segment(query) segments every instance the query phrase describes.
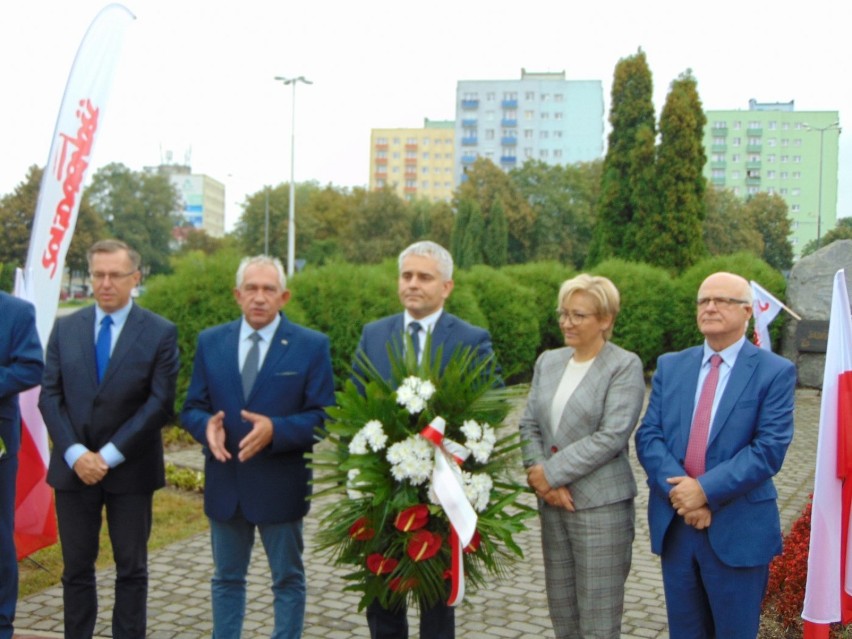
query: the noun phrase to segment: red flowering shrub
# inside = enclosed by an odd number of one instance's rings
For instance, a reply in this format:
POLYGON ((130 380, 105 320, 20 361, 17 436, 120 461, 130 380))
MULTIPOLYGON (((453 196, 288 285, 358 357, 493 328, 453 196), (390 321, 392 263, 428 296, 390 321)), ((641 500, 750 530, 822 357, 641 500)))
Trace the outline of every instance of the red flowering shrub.
POLYGON ((807 575, 807 566, 809 550, 811 515, 812 504, 809 502, 800 517, 794 523, 784 540, 782 553, 773 559, 770 567, 767 593, 763 603, 763 612, 776 620, 785 628, 800 627, 807 575))

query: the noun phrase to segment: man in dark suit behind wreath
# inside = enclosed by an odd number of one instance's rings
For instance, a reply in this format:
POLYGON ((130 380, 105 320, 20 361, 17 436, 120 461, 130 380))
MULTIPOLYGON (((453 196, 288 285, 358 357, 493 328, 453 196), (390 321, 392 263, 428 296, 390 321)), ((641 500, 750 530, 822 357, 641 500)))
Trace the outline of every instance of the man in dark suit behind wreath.
MULTIPOLYGON (((391 363, 387 347, 400 356, 405 348, 405 334, 409 334, 419 360, 425 347, 427 335, 431 335, 431 349, 433 356, 442 348, 441 371, 459 348, 471 348, 476 352, 475 364, 493 356, 491 340, 488 331, 470 324, 444 311, 443 306, 453 289, 453 260, 448 251, 434 242, 420 241, 406 248, 399 256, 398 293, 404 312, 377 320, 364 326, 352 368, 358 374, 360 370, 358 363, 361 358, 369 360, 384 379, 391 380, 391 363)), ((407 611, 404 604, 394 609, 385 608, 376 600, 367 607, 367 619, 372 639, 408 639, 407 611)), ((420 639, 453 639, 455 635, 454 609, 440 599, 435 606, 429 607, 421 601, 420 612, 420 639)))
POLYGON ((122 241, 105 240, 94 243, 87 255, 96 304, 57 320, 48 343, 45 371, 39 405, 53 444, 47 480, 56 491, 56 507, 64 566, 62 577, 66 639, 92 638, 97 615, 95 572, 102 513, 104 509, 116 564, 115 601, 112 618, 112 636, 116 639, 138 639, 146 635, 147 544, 151 528, 153 492, 165 484, 161 430, 172 416, 179 363, 176 326, 161 317, 134 304, 130 294, 140 281, 140 255, 122 241))

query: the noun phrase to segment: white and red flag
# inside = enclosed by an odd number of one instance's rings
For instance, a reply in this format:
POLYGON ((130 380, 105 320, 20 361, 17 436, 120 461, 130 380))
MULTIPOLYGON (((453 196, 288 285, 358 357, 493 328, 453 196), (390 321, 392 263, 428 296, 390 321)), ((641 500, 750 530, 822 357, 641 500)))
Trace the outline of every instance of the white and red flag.
MULTIPOLYGON (((25 268, 16 279, 16 295, 33 303, 36 309, 36 322, 42 345, 46 345, 57 311, 65 259, 75 227, 83 185, 92 161, 92 152, 103 121, 103 110, 109 94, 125 30, 135 17, 125 6, 111 3, 98 13, 84 36, 73 63, 62 100, 48 160, 41 183, 25 268)), ((15 540, 18 557, 22 558, 41 548, 55 543, 57 536, 52 494, 45 480, 48 461, 48 445, 46 429, 37 407, 40 387, 21 394, 22 438, 16 487, 15 540)))
POLYGON ((844 269, 835 274, 826 353, 812 510, 807 582, 802 616, 805 621, 805 638, 810 639, 829 637, 829 624, 835 622, 849 623, 852 619, 852 559, 849 522, 852 497, 852 319, 844 269))
POLYGON ((754 343, 759 347, 767 350, 771 350, 771 344, 769 330, 769 325, 784 307, 782 303, 764 288, 754 281, 750 281, 753 297, 754 337, 754 343))

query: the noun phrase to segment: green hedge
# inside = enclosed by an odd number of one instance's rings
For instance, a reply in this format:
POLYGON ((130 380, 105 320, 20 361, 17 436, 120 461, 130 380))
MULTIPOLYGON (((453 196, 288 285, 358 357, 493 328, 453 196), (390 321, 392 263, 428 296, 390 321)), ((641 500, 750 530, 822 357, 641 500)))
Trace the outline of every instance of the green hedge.
MULTIPOLYGON (((509 382, 529 381, 537 354, 564 344, 554 313, 560 283, 576 274, 572 268, 552 261, 497 268, 479 266, 455 274, 455 288, 447 303, 448 311, 491 332, 496 354, 509 382)), ((730 271, 755 280, 783 301, 786 284, 782 275, 754 256, 741 254, 704 260, 675 279, 657 267, 611 259, 597 266, 593 272, 610 278, 619 289, 623 306, 615 327, 613 341, 639 355, 648 371, 654 368, 659 354, 701 343, 695 320, 695 300, 699 284, 708 275, 717 271, 730 271)), ((348 377, 352 356, 365 323, 402 310, 397 293, 397 268, 394 259, 374 266, 333 263, 295 275, 288 284, 293 296, 285 309, 288 319, 326 333, 331 341, 334 370, 338 385, 348 377)), ((146 291, 139 303, 178 324, 182 366, 179 378, 178 405, 182 404, 190 376, 198 332, 202 329, 238 318, 241 314, 233 296, 234 278, 240 255, 223 250, 210 256, 193 252, 173 261, 174 273, 155 277, 145 282, 146 291)), ((778 351, 782 318, 772 324, 773 343, 778 351)))

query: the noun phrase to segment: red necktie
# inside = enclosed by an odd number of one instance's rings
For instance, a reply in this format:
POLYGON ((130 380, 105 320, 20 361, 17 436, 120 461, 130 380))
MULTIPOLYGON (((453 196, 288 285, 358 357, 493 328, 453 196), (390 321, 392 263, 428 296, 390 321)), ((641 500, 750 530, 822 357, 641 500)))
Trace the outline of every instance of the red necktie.
POLYGON ((685 458, 684 467, 690 477, 696 478, 705 473, 705 465, 706 451, 711 420, 711 413, 719 376, 719 367, 722 362, 721 355, 715 354, 710 357, 711 368, 704 382, 692 424, 685 458))

